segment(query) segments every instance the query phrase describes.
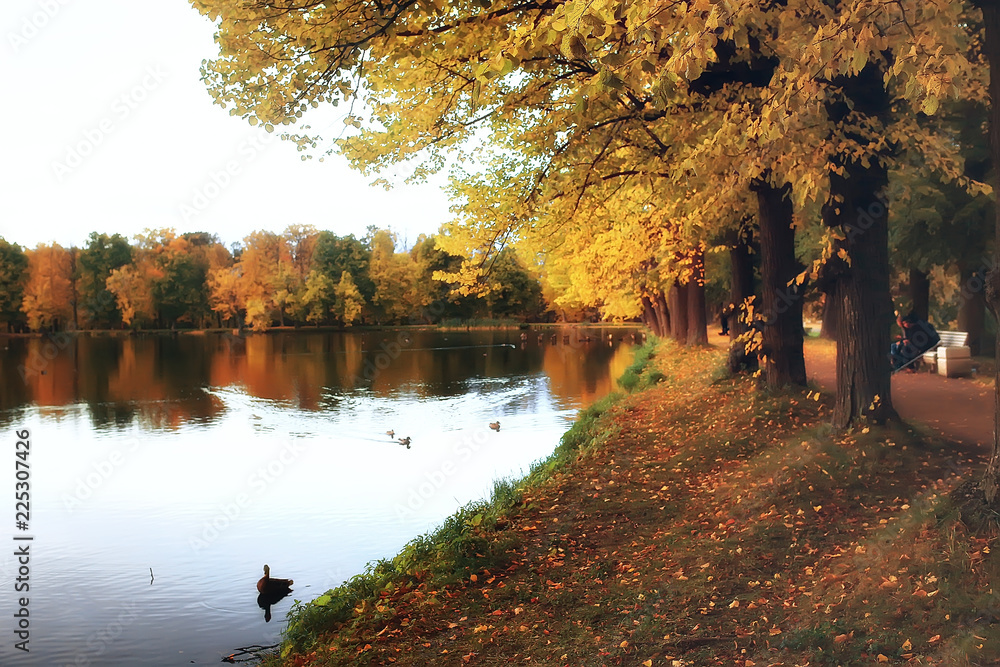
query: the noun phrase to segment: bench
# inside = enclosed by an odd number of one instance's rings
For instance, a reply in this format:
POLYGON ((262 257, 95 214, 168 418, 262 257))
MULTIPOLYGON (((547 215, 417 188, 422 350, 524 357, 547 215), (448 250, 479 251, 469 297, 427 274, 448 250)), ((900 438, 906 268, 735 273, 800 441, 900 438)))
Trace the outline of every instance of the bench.
POLYGON ((968 332, 956 331, 939 331, 940 342, 927 352, 922 355, 922 359, 926 362, 932 371, 936 370, 938 374, 948 377, 957 377, 971 375, 972 363, 969 347, 967 346, 968 332))

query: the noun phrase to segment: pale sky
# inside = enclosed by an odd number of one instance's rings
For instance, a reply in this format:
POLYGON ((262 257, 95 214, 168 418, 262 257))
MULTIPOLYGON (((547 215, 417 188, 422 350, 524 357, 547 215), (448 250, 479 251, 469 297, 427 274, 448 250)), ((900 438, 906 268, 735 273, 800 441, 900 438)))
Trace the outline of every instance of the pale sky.
MULTIPOLYGON (((450 218, 442 177, 430 185, 404 185, 399 173, 386 175, 400 184, 390 191, 368 185, 373 179, 351 170, 340 156, 303 162, 294 145, 258 129, 214 104, 200 79, 200 62, 215 55, 212 25, 183 0, 4 0, 0 7, 0 77, 6 85, 0 117, 4 135, 0 149, 0 237, 29 248, 43 242, 82 246, 91 230, 132 236, 146 228, 174 227, 179 233, 198 230, 216 234, 227 246, 258 228, 279 232, 290 224, 309 224, 338 233, 362 235, 367 225, 389 226, 410 244, 422 233, 433 233, 450 218)), ((342 117, 332 108, 311 121, 314 129, 333 139, 343 130, 342 117)))

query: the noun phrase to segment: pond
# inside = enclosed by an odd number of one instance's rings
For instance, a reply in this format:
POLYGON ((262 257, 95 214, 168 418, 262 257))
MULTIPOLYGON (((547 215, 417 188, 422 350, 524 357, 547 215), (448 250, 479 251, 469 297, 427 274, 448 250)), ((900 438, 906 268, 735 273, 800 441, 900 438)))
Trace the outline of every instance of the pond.
POLYGON ((614 381, 631 361, 636 329, 553 327, 528 330, 455 331, 395 329, 347 333, 289 331, 254 335, 206 334, 0 338, 0 420, 8 463, 3 484, 9 526, 0 571, 4 599, 0 665, 214 665, 241 646, 276 644, 292 601, 311 599, 364 570, 366 563, 395 554, 404 544, 468 502, 488 496, 494 480, 524 474, 532 463, 549 455, 579 409, 614 389, 614 381), (294 579, 293 592, 267 610, 258 605, 256 583, 266 562, 274 577, 294 579), (13 494, 18 477, 29 484, 30 512, 26 527, 17 528, 13 494), (18 431, 31 443, 17 471, 18 431), (29 653, 12 648, 27 635, 29 653))

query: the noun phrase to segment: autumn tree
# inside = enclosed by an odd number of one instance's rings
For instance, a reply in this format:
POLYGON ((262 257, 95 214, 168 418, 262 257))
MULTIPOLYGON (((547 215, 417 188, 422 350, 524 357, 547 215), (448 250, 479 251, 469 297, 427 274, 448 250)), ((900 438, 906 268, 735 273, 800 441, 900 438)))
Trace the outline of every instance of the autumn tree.
POLYGON ((71 251, 53 242, 53 244, 39 244, 35 249, 27 251, 28 273, 21 310, 25 313, 28 325, 32 330, 55 329, 73 326, 73 315, 76 296, 74 289, 74 259, 71 251))
POLYGON ((238 329, 240 325, 241 301, 240 296, 241 268, 238 264, 231 266, 220 266, 209 271, 206 277, 206 285, 208 292, 208 300, 210 308, 218 315, 222 322, 236 321, 238 329))
POLYGON ((5 330, 9 332, 16 323, 23 320, 22 302, 24 295, 24 290, 28 275, 29 260, 20 246, 0 238, 0 321, 4 322, 5 330))
POLYGON ((154 322, 156 315, 152 291, 154 268, 149 261, 144 257, 134 262, 112 270, 106 281, 106 288, 115 298, 117 307, 123 324, 128 327, 137 328, 154 322))
POLYGON ((276 234, 264 231, 255 231, 243 240, 243 247, 239 259, 239 272, 238 295, 240 307, 244 312, 246 324, 256 331, 263 331, 270 327, 273 321, 279 318, 279 305, 275 297, 275 289, 282 263, 283 240, 276 234))
POLYGON ((334 290, 335 300, 333 307, 333 312, 344 325, 349 326, 357 322, 363 310, 365 304, 363 296, 355 284, 350 272, 346 271, 342 272, 341 278, 334 290))
POLYGON ((149 291, 153 299, 153 307, 162 326, 174 327, 180 323, 186 323, 190 326, 202 326, 205 318, 210 311, 206 286, 206 279, 211 263, 209 255, 212 248, 219 244, 210 234, 195 232, 179 235, 172 229, 147 230, 138 236, 138 253, 142 256, 146 276, 150 281, 149 291))
POLYGON ((376 321, 387 322, 403 322, 412 310, 417 310, 425 304, 426 295, 419 295, 416 285, 417 281, 417 268, 407 253, 399 253, 395 252, 396 238, 393 233, 385 229, 372 230, 370 241, 371 253, 369 263, 369 276, 374 285, 374 294, 372 300, 376 321))

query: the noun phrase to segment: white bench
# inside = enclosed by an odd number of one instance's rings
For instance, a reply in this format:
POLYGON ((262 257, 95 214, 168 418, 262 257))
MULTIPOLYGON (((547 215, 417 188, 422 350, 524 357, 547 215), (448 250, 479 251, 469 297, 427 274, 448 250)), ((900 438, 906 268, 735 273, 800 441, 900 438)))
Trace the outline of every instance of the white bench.
POLYGON ((939 331, 940 342, 922 356, 923 360, 940 375, 948 377, 957 377, 971 375, 972 367, 972 361, 969 347, 967 346, 968 332, 956 331, 939 331))

